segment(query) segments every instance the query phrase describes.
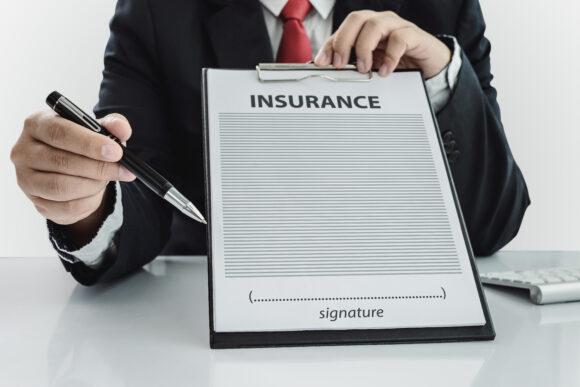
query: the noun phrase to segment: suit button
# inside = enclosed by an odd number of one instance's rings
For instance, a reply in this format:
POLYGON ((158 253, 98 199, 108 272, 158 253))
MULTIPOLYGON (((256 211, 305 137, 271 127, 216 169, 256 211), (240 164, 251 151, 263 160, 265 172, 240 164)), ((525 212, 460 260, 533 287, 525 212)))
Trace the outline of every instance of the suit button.
POLYGON ((458 158, 460 154, 460 151, 456 150, 453 151, 447 154, 448 160, 448 161, 450 164, 455 162, 458 158))
POLYGON ((450 131, 445 131, 447 132, 443 133, 442 138, 444 142, 448 142, 452 140, 453 140, 454 137, 452 132, 450 131))
POLYGON ((444 148, 446 153, 448 154, 453 151, 455 146, 456 142, 455 140, 452 140, 448 142, 444 142, 444 148))

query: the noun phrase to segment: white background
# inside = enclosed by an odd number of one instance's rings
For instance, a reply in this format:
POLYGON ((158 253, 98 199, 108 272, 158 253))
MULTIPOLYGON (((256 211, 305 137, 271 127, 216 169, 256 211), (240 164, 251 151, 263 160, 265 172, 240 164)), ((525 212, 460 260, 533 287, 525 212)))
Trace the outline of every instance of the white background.
MULTIPOLYGON (((555 0, 548 3, 540 0, 481 0, 488 26, 487 35, 492 43, 492 72, 497 76, 493 84, 498 90, 504 125, 513 152, 525 176, 532 200, 519 234, 505 249, 580 250, 580 129, 579 124, 580 48, 580 3, 568 0, 555 0)), ((49 91, 58 90, 74 99, 83 109, 90 110, 96 104, 101 76, 104 49, 108 35, 108 22, 113 13, 115 0, 61 0, 53 2, 37 0, 1 1, 0 5, 0 111, 2 139, 0 143, 0 256, 53 256, 43 220, 17 186, 13 167, 9 159, 10 149, 18 137, 25 117, 35 111, 45 108, 44 100, 49 91)))

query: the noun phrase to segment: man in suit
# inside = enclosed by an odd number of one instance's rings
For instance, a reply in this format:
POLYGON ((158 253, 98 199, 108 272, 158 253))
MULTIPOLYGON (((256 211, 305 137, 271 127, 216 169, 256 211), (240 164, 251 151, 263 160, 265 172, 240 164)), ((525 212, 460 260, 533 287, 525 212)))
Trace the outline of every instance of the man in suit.
MULTIPOLYGON (((490 44, 484 36, 485 25, 478 0, 415 0, 310 0, 271 1, 243 0, 167 1, 119 0, 111 26, 111 34, 105 55, 105 67, 96 113, 105 127, 127 143, 128 147, 170 179, 199 208, 203 208, 205 191, 202 160, 200 75, 202 67, 253 68, 257 62, 316 60, 317 65, 333 64, 340 68, 353 59, 361 73, 375 67, 381 76, 387 76, 396 68, 420 68, 425 73, 427 88, 440 128, 470 238, 476 254, 485 255, 497 251, 516 235, 529 202, 526 185, 509 149, 502 125, 490 68, 490 44)), ((117 278, 141 267, 162 252, 205 254, 205 226, 188 220, 138 182, 130 182, 135 177, 117 163, 122 152, 114 142, 45 111, 30 116, 11 154, 20 186, 48 222, 50 238, 64 265, 78 281, 86 285, 117 278)))

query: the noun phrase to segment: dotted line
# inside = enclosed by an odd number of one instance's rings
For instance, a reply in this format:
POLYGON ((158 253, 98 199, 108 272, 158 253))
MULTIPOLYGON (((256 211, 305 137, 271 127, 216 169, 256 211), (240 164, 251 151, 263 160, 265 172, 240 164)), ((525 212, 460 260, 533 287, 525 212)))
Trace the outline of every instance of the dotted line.
POLYGON ((424 296, 387 296, 365 297, 339 297, 305 298, 271 298, 253 299, 252 302, 297 302, 320 301, 339 301, 362 300, 387 300, 410 299, 440 299, 445 298, 441 295, 426 295, 424 296))

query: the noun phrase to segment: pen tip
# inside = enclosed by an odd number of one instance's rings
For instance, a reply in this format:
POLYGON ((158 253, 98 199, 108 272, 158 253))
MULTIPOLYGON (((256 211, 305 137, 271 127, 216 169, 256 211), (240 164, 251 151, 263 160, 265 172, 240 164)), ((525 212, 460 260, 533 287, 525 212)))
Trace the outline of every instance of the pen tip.
POLYGON ((207 225, 207 223, 204 217, 203 216, 191 202, 188 202, 186 207, 184 208, 184 212, 190 217, 199 222, 207 225))

